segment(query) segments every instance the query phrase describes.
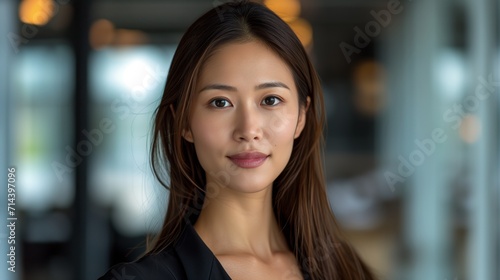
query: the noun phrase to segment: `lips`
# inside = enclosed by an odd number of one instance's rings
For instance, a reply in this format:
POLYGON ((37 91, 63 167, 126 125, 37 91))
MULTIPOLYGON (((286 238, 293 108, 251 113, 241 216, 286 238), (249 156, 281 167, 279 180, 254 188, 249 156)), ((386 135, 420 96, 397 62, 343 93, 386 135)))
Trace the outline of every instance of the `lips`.
POLYGON ((242 168, 255 168, 262 165, 267 159, 269 155, 258 152, 242 152, 244 153, 240 153, 233 155, 227 157, 236 165, 242 168))

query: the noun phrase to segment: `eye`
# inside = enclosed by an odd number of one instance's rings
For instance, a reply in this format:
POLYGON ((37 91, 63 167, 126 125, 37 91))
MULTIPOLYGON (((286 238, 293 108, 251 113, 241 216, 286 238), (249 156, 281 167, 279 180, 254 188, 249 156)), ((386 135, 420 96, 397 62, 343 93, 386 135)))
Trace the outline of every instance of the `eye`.
POLYGON ((218 108, 222 108, 229 107, 231 104, 228 100, 220 98, 216 98, 216 99, 211 100, 209 104, 214 107, 218 108))
POLYGON ((274 106, 282 102, 283 101, 279 98, 275 96, 267 96, 262 102, 263 105, 272 106, 274 106))

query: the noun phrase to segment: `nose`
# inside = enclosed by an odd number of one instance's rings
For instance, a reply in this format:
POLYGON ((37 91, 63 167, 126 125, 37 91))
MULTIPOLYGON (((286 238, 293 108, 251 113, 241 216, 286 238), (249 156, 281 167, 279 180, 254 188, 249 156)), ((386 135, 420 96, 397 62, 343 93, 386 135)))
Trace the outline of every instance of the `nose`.
POLYGON ((263 118, 254 104, 248 104, 244 106, 240 106, 237 111, 235 115, 235 125, 233 135, 234 140, 240 142, 244 141, 248 142, 261 140, 263 136, 263 118))

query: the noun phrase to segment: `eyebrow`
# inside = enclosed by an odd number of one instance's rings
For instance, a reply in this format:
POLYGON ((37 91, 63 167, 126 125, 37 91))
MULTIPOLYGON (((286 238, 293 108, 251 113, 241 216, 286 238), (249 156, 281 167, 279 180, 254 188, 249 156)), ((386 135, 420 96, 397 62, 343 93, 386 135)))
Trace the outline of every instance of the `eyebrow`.
MULTIPOLYGON (((237 91, 237 88, 232 86, 221 84, 211 84, 202 88, 199 92, 201 92, 207 90, 218 90, 233 91, 237 91)), ((266 82, 255 86, 255 90, 260 90, 264 89, 277 87, 284 88, 290 90, 290 88, 285 84, 281 82, 266 82)))

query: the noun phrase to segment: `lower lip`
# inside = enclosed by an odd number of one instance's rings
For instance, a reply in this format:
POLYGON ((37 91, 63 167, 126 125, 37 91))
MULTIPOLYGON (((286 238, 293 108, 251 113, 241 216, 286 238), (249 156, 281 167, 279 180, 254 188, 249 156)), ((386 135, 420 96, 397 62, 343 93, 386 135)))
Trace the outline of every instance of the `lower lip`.
POLYGON ((229 158, 234 164, 241 168, 255 168, 260 166, 266 161, 267 157, 263 157, 261 158, 250 158, 246 159, 238 158, 229 158))

